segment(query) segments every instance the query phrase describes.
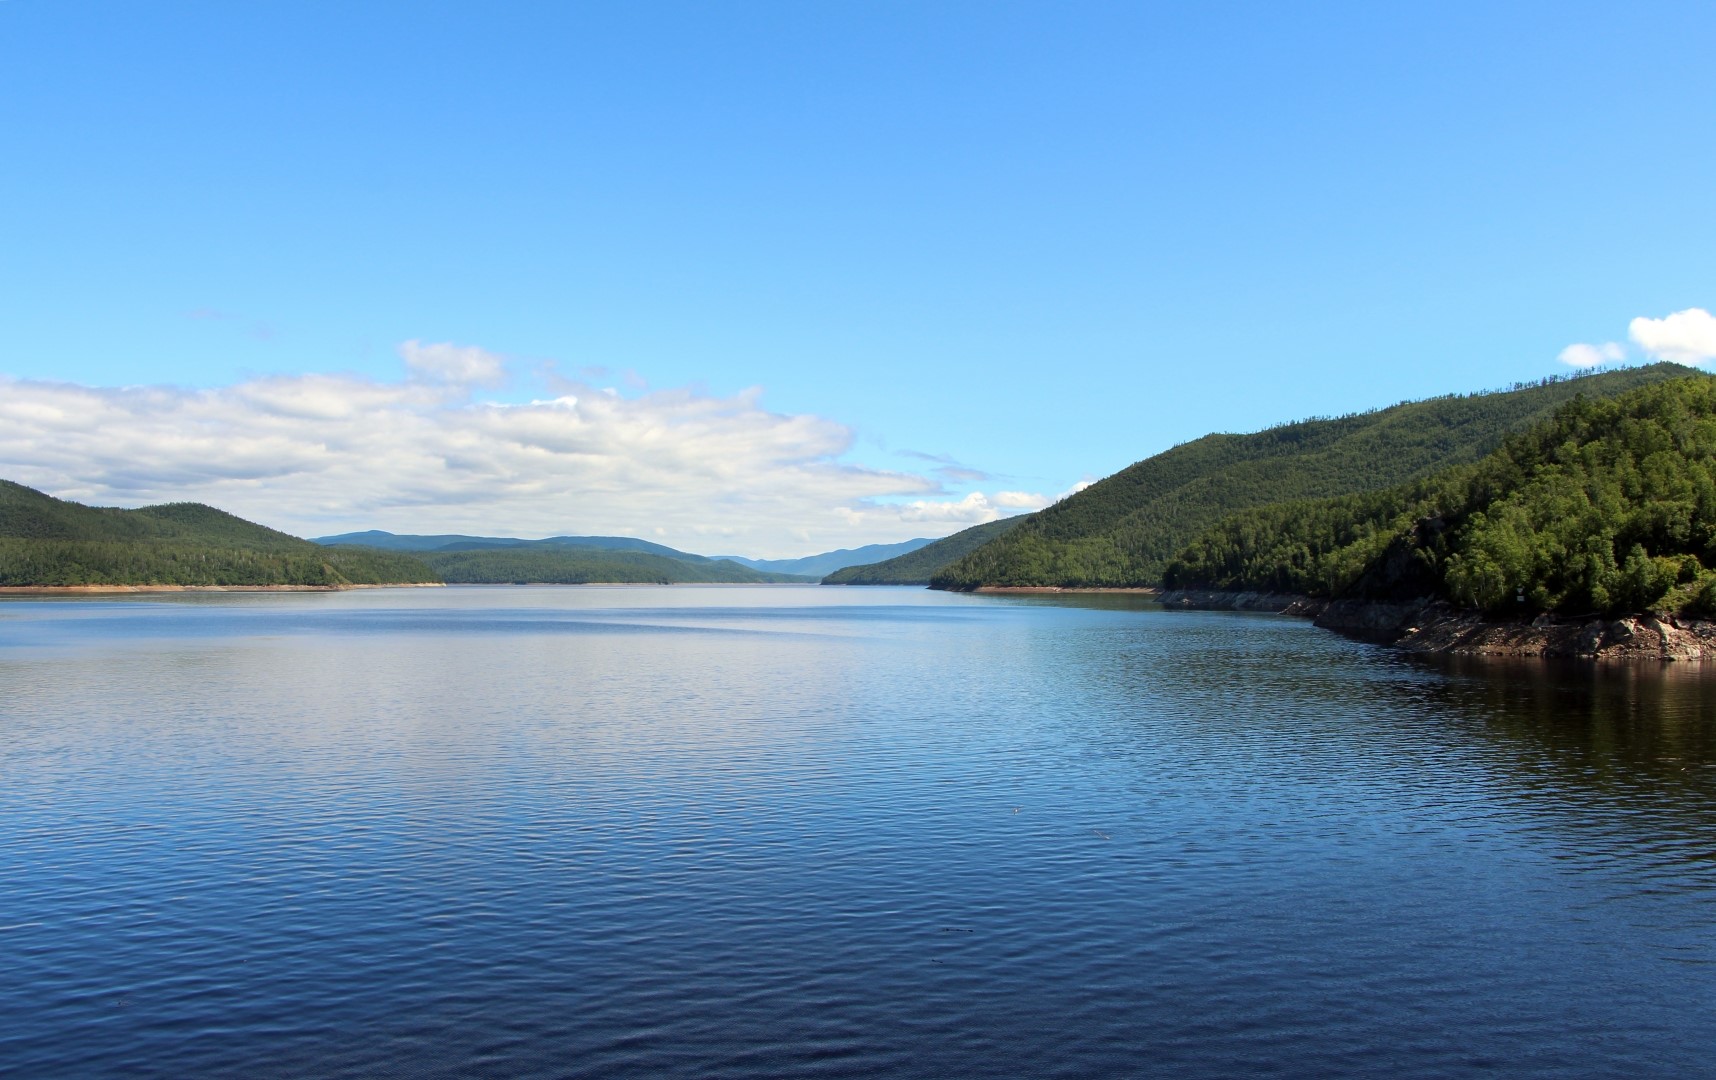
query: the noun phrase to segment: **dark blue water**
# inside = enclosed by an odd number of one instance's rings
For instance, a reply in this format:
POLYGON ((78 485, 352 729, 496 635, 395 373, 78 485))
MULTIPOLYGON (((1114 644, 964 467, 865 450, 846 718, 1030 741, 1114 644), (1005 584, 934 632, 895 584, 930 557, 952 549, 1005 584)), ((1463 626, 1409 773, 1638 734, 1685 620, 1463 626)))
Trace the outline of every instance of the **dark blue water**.
POLYGON ((1712 1076, 1716 1042, 1716 681, 1693 668, 1425 665, 1279 617, 1161 611, 1124 597, 990 599, 883 588, 466 589, 0 602, 0 1072, 10 1075, 265 1076, 1712 1076))

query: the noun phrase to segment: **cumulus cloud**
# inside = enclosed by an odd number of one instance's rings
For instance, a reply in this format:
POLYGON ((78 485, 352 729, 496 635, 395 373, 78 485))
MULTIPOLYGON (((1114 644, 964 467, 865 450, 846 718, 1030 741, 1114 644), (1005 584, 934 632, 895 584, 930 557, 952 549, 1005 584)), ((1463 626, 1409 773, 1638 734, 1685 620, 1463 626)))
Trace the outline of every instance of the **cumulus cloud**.
POLYGON ((1595 367, 1601 364, 1623 360, 1626 356, 1625 347, 1617 343, 1609 342, 1601 344, 1573 344, 1562 350, 1558 357, 1560 362, 1576 367, 1583 368, 1595 367))
POLYGON ((993 497, 977 490, 956 499, 927 499, 841 508, 840 513, 855 525, 869 525, 880 519, 918 523, 956 526, 962 528, 995 520, 1021 512, 1039 510, 1054 501, 1039 494, 1019 492, 998 492, 993 497))
POLYGON ((1716 317, 1703 308, 1689 308, 1658 319, 1639 317, 1629 323, 1629 335, 1632 341, 1653 357, 1685 364, 1700 364, 1716 359, 1716 317))
POLYGON ((842 460, 854 444, 854 431, 828 417, 771 413, 755 389, 724 397, 682 388, 627 395, 577 382, 555 380, 552 397, 520 404, 473 400, 472 389, 505 377, 501 358, 474 347, 407 342, 398 350, 411 376, 393 382, 332 373, 265 377, 211 389, 160 387, 97 388, 0 376, 0 476, 86 503, 133 506, 186 499, 205 502, 301 536, 361 529, 538 536, 564 534, 655 535, 690 551, 707 550, 711 544, 760 556, 790 556, 953 529, 1047 504, 1043 497, 1020 492, 948 494, 934 476, 869 468, 842 460))

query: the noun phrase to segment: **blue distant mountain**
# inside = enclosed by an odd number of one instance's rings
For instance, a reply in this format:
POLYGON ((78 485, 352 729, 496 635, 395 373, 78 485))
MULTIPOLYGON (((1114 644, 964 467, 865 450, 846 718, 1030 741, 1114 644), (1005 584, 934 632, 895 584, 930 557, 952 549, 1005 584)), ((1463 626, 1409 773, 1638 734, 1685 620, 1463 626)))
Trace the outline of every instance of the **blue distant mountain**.
POLYGON ((717 557, 756 569, 768 572, 822 577, 847 567, 879 562, 916 551, 934 542, 932 538, 920 538, 893 544, 869 545, 854 549, 842 549, 795 559, 759 560, 730 555, 717 557))
POLYGON ((559 536, 536 540, 454 534, 414 535, 373 530, 313 538, 315 543, 326 545, 358 545, 389 550, 420 552, 447 552, 516 549, 584 548, 647 553, 694 563, 729 561, 764 573, 798 575, 819 578, 843 568, 874 563, 913 552, 934 542, 929 537, 892 544, 870 545, 854 549, 842 549, 795 559, 760 560, 737 556, 706 556, 691 554, 638 538, 606 536, 559 536))

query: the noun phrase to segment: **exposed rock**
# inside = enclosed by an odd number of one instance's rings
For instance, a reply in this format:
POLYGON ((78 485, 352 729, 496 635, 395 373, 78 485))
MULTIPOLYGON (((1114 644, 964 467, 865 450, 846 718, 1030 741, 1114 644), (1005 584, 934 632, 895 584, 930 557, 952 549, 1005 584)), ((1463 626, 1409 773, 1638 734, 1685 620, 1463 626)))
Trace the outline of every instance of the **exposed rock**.
POLYGON ((1676 661, 1716 659, 1716 621, 1638 614, 1610 620, 1590 616, 1565 619, 1542 613, 1529 620, 1491 620, 1476 612, 1457 609, 1445 602, 1426 600, 1387 603, 1353 600, 1326 601, 1288 594, 1233 593, 1199 590, 1175 590, 1161 595, 1165 606, 1196 609, 1267 611, 1315 618, 1316 625, 1352 636, 1393 645, 1408 652, 1521 657, 1531 656, 1676 661))
POLYGON ((1228 592, 1213 590, 1168 590, 1161 593, 1159 599, 1164 606, 1201 610, 1237 610, 1296 615, 1316 618, 1328 606, 1328 602, 1294 594, 1250 592, 1228 592))

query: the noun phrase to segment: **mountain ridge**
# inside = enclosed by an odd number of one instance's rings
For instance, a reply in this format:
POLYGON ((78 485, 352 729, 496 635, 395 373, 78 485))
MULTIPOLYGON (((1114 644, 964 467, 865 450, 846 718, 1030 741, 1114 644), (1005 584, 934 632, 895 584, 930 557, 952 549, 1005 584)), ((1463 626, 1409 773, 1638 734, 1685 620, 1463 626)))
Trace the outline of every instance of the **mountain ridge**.
POLYGON ((1553 377, 1503 391, 1441 396, 1333 418, 1314 418, 1245 434, 1212 433, 1145 459, 1029 517, 1016 528, 953 561, 931 577, 931 588, 963 590, 985 587, 1156 587, 1167 564, 1190 539, 1229 512, 1300 498, 1331 497, 1383 489, 1450 465, 1477 461, 1509 436, 1548 416, 1558 406, 1579 396, 1610 397, 1674 377, 1705 377, 1681 365, 1663 363, 1596 373, 1553 377))
POLYGON ((825 576, 821 582, 825 585, 928 585, 934 574, 958 558, 1013 529, 1031 515, 1019 515, 970 527, 915 550, 877 563, 845 567, 825 576))

